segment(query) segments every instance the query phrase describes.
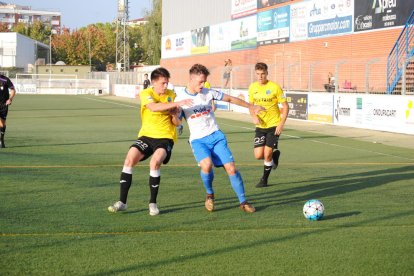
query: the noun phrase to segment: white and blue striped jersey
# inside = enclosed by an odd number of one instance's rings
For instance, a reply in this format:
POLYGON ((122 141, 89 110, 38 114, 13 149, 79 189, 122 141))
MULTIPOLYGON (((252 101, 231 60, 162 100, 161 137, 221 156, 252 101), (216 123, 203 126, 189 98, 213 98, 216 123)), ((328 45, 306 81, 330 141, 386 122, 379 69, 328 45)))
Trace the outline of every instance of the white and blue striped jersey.
POLYGON ((217 125, 215 117, 212 106, 212 100, 222 100, 223 96, 224 96, 223 92, 207 88, 203 88, 199 93, 193 94, 189 93, 185 87, 181 89, 176 89, 176 96, 175 101, 180 101, 186 99, 193 99, 193 106, 182 106, 183 114, 188 124, 190 132, 190 142, 193 140, 202 138, 207 136, 220 129, 218 125, 217 125))

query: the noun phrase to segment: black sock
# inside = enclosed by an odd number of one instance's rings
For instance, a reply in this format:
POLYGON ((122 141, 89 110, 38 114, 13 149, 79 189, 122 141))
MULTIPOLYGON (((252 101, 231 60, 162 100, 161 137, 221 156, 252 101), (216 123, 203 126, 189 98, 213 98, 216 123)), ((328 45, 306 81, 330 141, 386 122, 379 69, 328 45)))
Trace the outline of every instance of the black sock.
POLYGON ((150 202, 148 203, 156 203, 158 192, 160 181, 160 176, 158 177, 154 177, 150 176, 149 179, 150 195, 151 193, 150 202))
POLYGON ((122 172, 121 174, 120 181, 120 201, 126 204, 127 200, 128 193, 132 183, 132 174, 130 174, 122 172))
POLYGON ((271 171, 272 170, 272 166, 268 166, 264 165, 264 170, 262 178, 263 179, 266 181, 267 181, 271 171))
POLYGON ((3 139, 6 131, 6 126, 5 126, 1 128, 0 129, 1 138, 3 139))

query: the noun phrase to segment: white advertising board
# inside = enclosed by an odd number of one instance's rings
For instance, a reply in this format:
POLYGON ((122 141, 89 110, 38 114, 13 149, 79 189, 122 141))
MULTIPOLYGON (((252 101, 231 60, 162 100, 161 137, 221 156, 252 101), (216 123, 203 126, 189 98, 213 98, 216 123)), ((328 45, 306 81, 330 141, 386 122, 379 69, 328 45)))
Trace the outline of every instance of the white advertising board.
POLYGON ((333 110, 334 98, 332 94, 328 93, 309 93, 308 98, 308 120, 311 121, 329 123, 333 123, 333 110))
POLYGON ((176 57, 189 56, 191 53, 191 32, 184 32, 182 33, 165 36, 162 37, 162 41, 161 50, 162 58, 172 58, 176 57))
POLYGON ((231 3, 231 15, 232 19, 242 17, 256 13, 257 9, 257 0, 232 0, 231 3))
POLYGON ((338 94, 334 96, 334 123, 339 125, 393 132, 409 134, 414 134, 414 109, 413 105, 414 101, 414 96, 377 95, 360 95, 356 94, 352 95, 344 94, 338 94))
POLYGON ((141 85, 131 85, 119 84, 115 84, 114 87, 114 92, 115 96, 130 98, 136 98, 141 90, 141 85))
MULTIPOLYGON (((244 101, 248 102, 248 91, 246 90, 238 90, 234 89, 233 91, 232 89, 230 95, 234 97, 236 97, 243 100, 244 101)), ((244 113, 249 113, 249 111, 247 108, 239 106, 234 104, 230 104, 230 110, 235 112, 244 113)))

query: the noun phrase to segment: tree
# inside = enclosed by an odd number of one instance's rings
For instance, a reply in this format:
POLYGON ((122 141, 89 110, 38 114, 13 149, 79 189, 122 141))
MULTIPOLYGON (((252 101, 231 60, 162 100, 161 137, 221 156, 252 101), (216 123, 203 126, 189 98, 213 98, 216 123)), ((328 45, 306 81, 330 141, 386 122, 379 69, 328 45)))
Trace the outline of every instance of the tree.
POLYGON ((15 25, 12 30, 13 31, 31 38, 33 39, 41 42, 47 44, 49 43, 49 38, 51 34, 51 28, 40 21, 35 21, 33 24, 29 25, 22 23, 21 22, 15 25))
POLYGON ((135 27, 129 27, 129 36, 130 56, 130 64, 135 63, 137 64, 145 60, 145 51, 142 44, 142 40, 143 26, 139 26, 135 27))
POLYGON ((114 26, 109 23, 104 24, 99 23, 97 24, 92 24, 75 31, 65 30, 60 34, 53 37, 52 43, 53 55, 53 62, 60 60, 64 61, 67 65, 89 65, 91 60, 92 65, 96 67, 102 68, 102 66, 108 62, 115 62, 115 39, 114 26))
POLYGON ((153 0, 153 8, 151 12, 147 17, 148 23, 144 26, 142 36, 142 46, 145 52, 144 59, 147 63, 152 64, 159 64, 161 57, 161 47, 162 25, 162 0, 153 0))

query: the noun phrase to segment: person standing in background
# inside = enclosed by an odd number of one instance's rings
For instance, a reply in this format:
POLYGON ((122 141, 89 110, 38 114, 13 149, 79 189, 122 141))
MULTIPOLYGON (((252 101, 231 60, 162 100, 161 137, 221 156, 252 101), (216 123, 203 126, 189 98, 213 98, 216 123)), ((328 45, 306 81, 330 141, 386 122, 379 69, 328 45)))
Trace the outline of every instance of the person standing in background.
POLYGON ((6 121, 8 113, 8 109, 12 102, 15 95, 16 94, 15 89, 13 84, 9 78, 1 74, 0 75, 0 148, 6 148, 4 139, 6 130, 6 121))
POLYGON ((148 74, 147 73, 145 74, 144 75, 143 89, 147 89, 150 85, 150 82, 148 78, 148 74))
POLYGON ((223 77, 224 83, 224 88, 228 88, 229 83, 231 78, 232 70, 232 63, 231 59, 226 59, 225 61, 223 77))

